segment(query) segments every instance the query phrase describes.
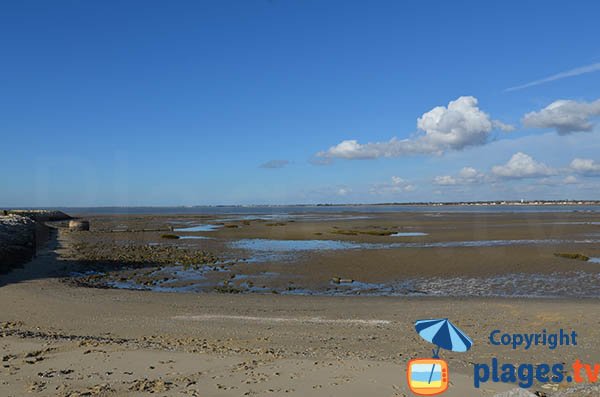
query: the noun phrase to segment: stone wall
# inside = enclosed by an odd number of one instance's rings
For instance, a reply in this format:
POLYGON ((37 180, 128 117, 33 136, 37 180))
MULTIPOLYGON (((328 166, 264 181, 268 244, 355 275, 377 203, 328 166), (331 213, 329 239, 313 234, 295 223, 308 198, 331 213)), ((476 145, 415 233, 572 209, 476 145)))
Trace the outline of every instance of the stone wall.
POLYGON ((11 214, 12 215, 0 215, 0 273, 3 273, 30 260, 35 255, 36 245, 39 233, 36 223, 33 219, 23 216, 11 214))
POLYGON ((35 210, 8 210, 0 211, 0 216, 5 212, 7 213, 4 215, 18 215, 30 218, 38 222, 59 221, 72 219, 70 216, 60 211, 52 210, 43 210, 37 209, 35 210))

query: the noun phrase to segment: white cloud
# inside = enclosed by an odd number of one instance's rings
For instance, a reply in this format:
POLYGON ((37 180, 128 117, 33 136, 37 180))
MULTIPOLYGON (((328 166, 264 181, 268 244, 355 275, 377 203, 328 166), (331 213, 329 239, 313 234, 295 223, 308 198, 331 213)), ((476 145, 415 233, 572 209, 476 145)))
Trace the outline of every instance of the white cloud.
POLYGON ((434 184, 439 185, 462 185, 483 182, 485 178, 485 174, 482 173, 471 167, 463 167, 459 172, 457 176, 446 175, 442 176, 438 176, 434 178, 434 184))
POLYGON ((373 159, 381 157, 398 157, 413 154, 426 154, 435 152, 439 152, 439 149, 415 140, 407 139, 399 140, 393 137, 390 141, 361 144, 356 140, 345 140, 336 145, 329 148, 328 150, 317 153, 316 157, 331 161, 332 158, 351 159, 373 159))
POLYGON ((405 180, 400 177, 396 176, 392 176, 392 184, 396 186, 397 186, 401 185, 405 183, 405 180))
POLYGON ((492 130, 496 128, 509 132, 513 127, 498 121, 491 120, 489 116, 478 108, 478 100, 471 96, 463 96, 450 102, 447 107, 439 106, 434 108, 417 119, 417 127, 422 133, 415 137, 401 140, 393 138, 385 142, 377 142, 362 144, 355 140, 345 140, 325 151, 319 152, 316 156, 320 158, 369 159, 384 157, 396 157, 414 154, 440 154, 448 150, 460 150, 469 146, 482 145, 486 143, 492 130))
POLYGON ((478 172, 475 168, 469 167, 463 167, 459 173, 459 177, 461 181, 468 183, 473 183, 481 181, 485 176, 483 173, 478 172))
POLYGON ((600 175, 600 164, 591 159, 574 158, 571 163, 570 168, 575 172, 586 175, 600 175))
POLYGON ((447 107, 439 106, 424 114, 417 121, 417 127, 421 130, 425 131, 426 135, 421 138, 424 142, 440 150, 447 149, 461 149, 467 146, 474 145, 480 145, 485 143, 492 128, 492 123, 488 115, 478 108, 478 102, 475 97, 465 96, 450 102, 447 107))
POLYGON ((571 175, 569 176, 568 176, 563 179, 563 183, 566 184, 576 184, 578 181, 576 177, 572 175, 571 175))
POLYGON ((589 65, 579 67, 563 72, 541 79, 537 80, 524 84, 513 87, 507 88, 504 92, 508 92, 522 89, 558 80, 569 77, 571 77, 593 72, 600 71, 600 63, 596 63, 589 65))
POLYGON ((286 160, 271 160, 269 161, 264 163, 260 165, 260 168, 273 169, 279 169, 284 167, 288 165, 290 161, 286 160))
POLYGON ((416 190, 416 186, 415 186, 408 181, 407 181, 400 177, 396 176, 392 176, 392 182, 391 187, 393 191, 399 191, 410 192, 416 190))
POLYGON ((522 152, 518 152, 512 156, 510 160, 505 164, 492 167, 492 173, 496 176, 503 178, 530 178, 555 175, 556 171, 543 163, 535 161, 532 157, 522 152))
POLYGON ((442 176, 436 176, 434 179, 434 184, 439 185, 454 185, 458 184, 458 183, 457 179, 449 175, 446 175, 442 176))
POLYGON ((493 127, 497 129, 499 129, 505 132, 511 132, 515 130, 516 129, 515 126, 508 124, 498 120, 493 120, 492 123, 493 127))
POLYGON ((351 189, 344 187, 338 188, 337 195, 342 196, 347 196, 351 191, 351 189))
POLYGON ((592 102, 579 102, 572 100, 557 100, 538 112, 532 112, 528 113, 524 116, 522 121, 524 126, 534 128, 552 128, 562 135, 580 131, 590 131, 593 127, 591 120, 592 117, 600 115, 600 99, 592 102))
POLYGON ((411 192, 416 190, 416 186, 400 177, 396 176, 391 176, 391 183, 384 183, 373 185, 370 190, 371 195, 372 194, 401 193, 402 192, 411 192))

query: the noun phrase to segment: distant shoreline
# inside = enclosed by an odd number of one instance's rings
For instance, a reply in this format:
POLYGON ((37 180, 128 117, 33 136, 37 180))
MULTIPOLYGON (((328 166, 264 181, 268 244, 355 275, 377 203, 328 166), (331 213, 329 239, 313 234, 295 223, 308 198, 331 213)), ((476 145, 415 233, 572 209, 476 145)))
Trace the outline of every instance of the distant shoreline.
POLYGON ((600 200, 576 200, 572 201, 556 200, 551 201, 545 200, 523 201, 510 201, 501 200, 497 201, 483 201, 461 202, 425 202, 387 203, 363 204, 316 204, 316 206, 494 206, 498 205, 509 206, 523 206, 558 205, 562 206, 569 205, 600 205, 600 200))
POLYGON ((426 202, 393 202, 371 203, 335 203, 293 204, 230 204, 208 205, 145 205, 123 206, 61 206, 57 207, 53 206, 39 207, 0 207, 0 209, 27 210, 39 210, 90 209, 153 209, 176 208, 260 208, 303 207, 356 207, 379 206, 419 206, 424 207, 459 206, 595 206, 600 205, 600 200, 491 200, 486 201, 426 202))

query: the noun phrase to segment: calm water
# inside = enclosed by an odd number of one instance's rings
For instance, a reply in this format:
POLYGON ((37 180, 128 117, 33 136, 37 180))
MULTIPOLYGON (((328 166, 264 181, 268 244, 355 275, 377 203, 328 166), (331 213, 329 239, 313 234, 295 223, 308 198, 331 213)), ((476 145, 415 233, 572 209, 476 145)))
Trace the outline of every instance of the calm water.
POLYGON ((307 206, 208 206, 178 207, 69 207, 54 208, 70 214, 186 214, 193 215, 197 214, 218 215, 275 215, 321 213, 372 213, 395 212, 429 212, 433 213, 464 212, 472 213, 477 212, 501 213, 512 212, 572 212, 576 211, 593 212, 600 212, 600 205, 541 205, 537 206, 529 205, 466 206, 454 205, 437 206, 417 205, 357 205, 335 206, 307 206))
POLYGON ((199 225, 181 228, 175 228, 174 231, 179 232, 207 232, 214 231, 220 228, 221 227, 217 225, 207 224, 203 224, 199 225))
POLYGON ((336 250, 367 249, 388 249, 411 248, 440 248, 463 247, 489 247, 527 245, 547 245, 570 244, 595 244, 600 243, 600 240, 594 239, 571 240, 565 239, 541 239, 537 240, 533 239, 513 240, 479 240, 457 241, 431 242, 403 242, 381 243, 364 243, 334 240, 284 240, 262 239, 242 239, 228 243, 231 248, 260 252, 290 252, 336 250))

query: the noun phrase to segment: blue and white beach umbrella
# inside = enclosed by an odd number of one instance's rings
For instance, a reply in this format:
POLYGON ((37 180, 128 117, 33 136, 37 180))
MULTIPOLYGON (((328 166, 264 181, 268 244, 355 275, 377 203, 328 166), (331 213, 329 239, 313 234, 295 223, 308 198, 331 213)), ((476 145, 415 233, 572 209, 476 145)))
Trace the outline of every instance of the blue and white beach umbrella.
POLYGON ((470 349, 473 343, 471 339, 462 331, 447 319, 430 319, 428 320, 418 320, 415 324, 415 328, 418 334, 425 340, 438 346, 437 351, 434 351, 434 358, 437 358, 440 348, 456 352, 465 352, 470 349))

